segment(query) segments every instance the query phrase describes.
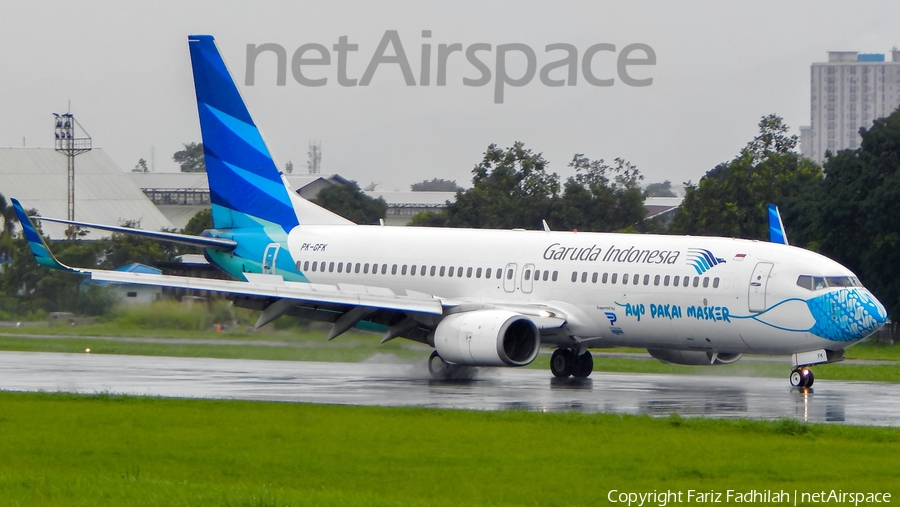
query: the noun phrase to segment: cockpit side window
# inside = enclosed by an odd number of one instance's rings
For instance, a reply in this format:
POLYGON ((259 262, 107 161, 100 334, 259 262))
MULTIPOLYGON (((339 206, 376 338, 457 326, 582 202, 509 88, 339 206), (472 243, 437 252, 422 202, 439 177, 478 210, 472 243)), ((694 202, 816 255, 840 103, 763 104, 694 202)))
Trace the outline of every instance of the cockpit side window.
POLYGON ((797 281, 797 285, 811 291, 818 291, 826 288, 857 287, 862 287, 862 285, 856 277, 840 276, 829 276, 825 277, 806 275, 800 275, 797 281))

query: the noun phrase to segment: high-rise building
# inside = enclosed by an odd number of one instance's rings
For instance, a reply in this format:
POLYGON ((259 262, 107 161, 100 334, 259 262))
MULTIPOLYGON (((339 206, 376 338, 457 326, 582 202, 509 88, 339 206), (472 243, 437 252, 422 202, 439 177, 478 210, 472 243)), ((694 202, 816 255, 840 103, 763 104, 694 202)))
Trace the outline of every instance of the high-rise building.
POLYGON ((870 127, 875 119, 888 116, 900 105, 900 50, 894 49, 891 54, 891 61, 885 61, 885 54, 867 54, 850 51, 828 51, 828 61, 811 64, 811 125, 800 127, 801 153, 822 164, 827 150, 834 153, 840 150, 858 148, 861 140, 859 133, 860 127, 870 127))

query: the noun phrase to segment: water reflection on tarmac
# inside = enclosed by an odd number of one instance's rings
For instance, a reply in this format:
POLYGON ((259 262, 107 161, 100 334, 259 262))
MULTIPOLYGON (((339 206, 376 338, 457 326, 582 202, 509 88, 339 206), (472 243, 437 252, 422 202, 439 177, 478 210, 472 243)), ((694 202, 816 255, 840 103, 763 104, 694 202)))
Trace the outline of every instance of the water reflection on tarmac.
POLYGON ((480 369, 471 380, 436 381, 429 378, 424 364, 327 363, 17 352, 0 352, 0 389, 14 391, 59 391, 85 393, 102 392, 173 397, 214 398, 356 405, 413 406, 484 410, 518 409, 540 411, 568 411, 687 416, 775 419, 786 416, 809 422, 835 422, 858 425, 900 426, 900 384, 817 380, 814 388, 805 392, 789 386, 786 373, 783 379, 647 374, 623 374, 596 372, 586 381, 552 379, 549 371, 516 369, 480 369))

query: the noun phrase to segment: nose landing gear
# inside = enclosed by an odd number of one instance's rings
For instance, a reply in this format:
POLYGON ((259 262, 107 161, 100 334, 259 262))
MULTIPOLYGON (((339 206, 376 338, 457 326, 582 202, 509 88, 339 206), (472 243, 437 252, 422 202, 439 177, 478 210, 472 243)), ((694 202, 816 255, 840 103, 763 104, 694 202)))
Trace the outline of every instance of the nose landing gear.
POLYGON ((814 382, 814 376, 811 370, 806 367, 795 367, 792 371, 789 378, 792 386, 802 388, 811 388, 814 382))

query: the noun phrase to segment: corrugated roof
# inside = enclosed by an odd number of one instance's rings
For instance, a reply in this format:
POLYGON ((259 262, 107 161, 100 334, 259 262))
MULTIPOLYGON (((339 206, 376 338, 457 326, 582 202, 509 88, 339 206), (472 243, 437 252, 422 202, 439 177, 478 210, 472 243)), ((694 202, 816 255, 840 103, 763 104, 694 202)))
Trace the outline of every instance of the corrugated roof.
MULTIPOLYGON (((141 189, 185 189, 208 190, 209 186, 206 173, 166 173, 158 172, 136 173, 126 173, 130 179, 141 189)), ((349 181, 336 174, 318 174, 314 175, 302 174, 286 174, 287 179, 296 192, 304 187, 318 180, 328 181, 337 184, 345 184, 349 181)))
MULTIPOLYGON (((139 220, 143 229, 156 231, 173 226, 126 174, 112 160, 102 149, 96 148, 75 158, 75 220, 116 226, 124 220, 139 220)), ((66 219, 68 214, 67 158, 51 148, 0 148, 0 191, 6 198, 18 198, 26 209, 35 208, 43 216, 66 219)), ((64 239, 65 225, 43 222, 42 230, 53 239, 64 239)), ((99 238, 109 235, 94 229, 87 238, 99 238)))
POLYGON ((370 197, 375 198, 381 197, 387 202, 389 206, 409 206, 414 205, 443 206, 448 201, 455 202, 456 198, 456 192, 439 192, 417 191, 364 191, 363 193, 370 197))

